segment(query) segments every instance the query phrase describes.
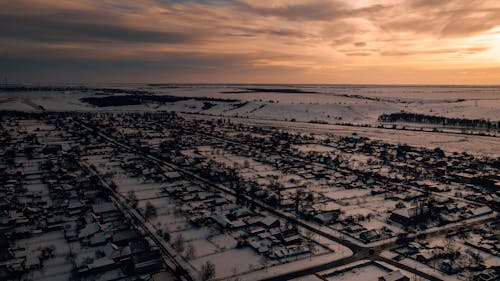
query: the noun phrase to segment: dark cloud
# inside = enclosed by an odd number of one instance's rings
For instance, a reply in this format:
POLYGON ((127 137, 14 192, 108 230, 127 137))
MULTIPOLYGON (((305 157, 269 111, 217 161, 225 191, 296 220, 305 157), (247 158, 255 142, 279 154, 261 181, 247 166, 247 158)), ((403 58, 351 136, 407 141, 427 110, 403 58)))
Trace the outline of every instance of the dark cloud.
POLYGON ((228 76, 233 82, 244 81, 267 81, 274 75, 283 75, 298 70, 283 66, 260 66, 254 64, 256 60, 264 58, 270 59, 275 58, 290 59, 289 55, 271 52, 264 57, 257 53, 242 53, 234 54, 191 52, 154 52, 146 51, 137 58, 127 58, 111 57, 106 59, 102 58, 78 58, 66 55, 59 55, 56 51, 50 52, 43 56, 30 56, 24 51, 10 54, 6 56, 0 54, 0 73, 8 74, 8 78, 17 81, 46 82, 91 82, 114 81, 141 82, 149 81, 158 82, 172 81, 177 82, 228 82, 228 76))
POLYGON ((151 29, 142 29, 130 26, 116 19, 114 16, 89 12, 79 13, 75 11, 66 11, 52 15, 12 15, 4 14, 0 16, 0 32, 3 38, 50 42, 93 42, 112 41, 134 43, 168 43, 172 44, 181 43, 191 43, 195 41, 199 38, 189 33, 185 33, 174 31, 158 31, 151 29), (102 22, 103 17, 109 19, 109 22, 102 22))
POLYGON ((284 37, 299 38, 297 39, 308 37, 309 33, 302 30, 293 29, 289 28, 277 28, 273 27, 265 28, 240 27, 239 27, 226 27, 229 29, 235 30, 234 31, 221 34, 222 35, 234 37, 246 37, 269 36, 284 37))

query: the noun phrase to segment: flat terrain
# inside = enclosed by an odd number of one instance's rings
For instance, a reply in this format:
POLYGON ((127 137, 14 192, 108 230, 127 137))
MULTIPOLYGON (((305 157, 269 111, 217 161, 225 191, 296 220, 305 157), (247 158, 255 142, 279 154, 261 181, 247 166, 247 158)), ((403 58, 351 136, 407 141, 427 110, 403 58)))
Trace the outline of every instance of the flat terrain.
POLYGON ((497 131, 480 127, 459 128, 433 124, 385 124, 378 121, 378 115, 403 110, 452 117, 499 120, 497 87, 322 86, 188 85, 131 85, 121 88, 3 88, 0 106, 3 147, 1 201, 7 260, 0 269, 19 278, 67 280, 71 278, 105 280, 138 276, 144 271, 147 278, 163 273, 184 280, 202 280, 211 266, 210 278, 218 280, 287 280, 299 278, 306 280, 360 280, 400 273, 412 280, 454 280, 471 278, 485 272, 497 272, 500 264, 498 205, 500 138, 497 131), (147 263, 143 262, 141 253, 126 254, 137 246, 147 253, 147 263), (126 234, 135 233, 129 244, 116 242, 126 234), (35 201, 45 212, 36 212, 26 206, 35 201), (102 202, 112 210, 112 214, 102 214, 102 202), (37 247, 49 239, 52 245, 47 249, 37 247), (29 231, 35 235, 24 237, 14 235, 29 231), (460 106, 464 108, 462 116, 457 115, 460 106), (109 105, 108 101, 124 103, 109 105))

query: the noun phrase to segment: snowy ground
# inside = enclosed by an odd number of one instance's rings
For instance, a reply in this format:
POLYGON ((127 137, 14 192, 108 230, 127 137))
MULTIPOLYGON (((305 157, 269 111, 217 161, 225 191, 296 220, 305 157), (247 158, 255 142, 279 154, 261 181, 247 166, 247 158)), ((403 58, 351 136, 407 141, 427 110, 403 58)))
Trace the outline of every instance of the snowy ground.
MULTIPOLYGON (((73 90, 62 92, 39 91, 35 92, 0 92, 0 110, 14 110, 27 111, 38 110, 37 104, 50 111, 155 111, 162 110, 201 114, 201 118, 208 118, 207 115, 218 116, 251 118, 244 122, 260 121, 302 130, 323 131, 343 135, 355 133, 371 138, 396 143, 404 143, 417 146, 440 147, 450 151, 464 151, 492 156, 499 156, 500 146, 499 138, 452 134, 338 126, 332 125, 347 123, 376 125, 378 116, 385 113, 394 113, 403 110, 409 112, 450 117, 474 119, 500 120, 500 86, 482 87, 450 86, 415 87, 407 86, 359 86, 337 85, 196 85, 154 86, 140 84, 100 85, 104 87, 109 87, 149 91, 161 95, 192 97, 205 97, 223 99, 235 99, 240 101, 234 102, 211 101, 212 107, 203 109, 204 100, 188 100, 161 104, 150 101, 140 105, 105 107, 96 107, 83 102, 80 98, 96 96, 96 93, 73 90), (312 93, 245 92, 244 88, 258 88, 288 89, 308 91, 312 93), (312 124, 311 121, 328 122, 330 125, 312 124), (282 122, 292 120, 297 123, 282 122)), ((304 149, 322 149, 313 147, 304 149)))
POLYGON ((108 156, 88 151, 89 155, 84 159, 96 168, 100 174, 112 174, 113 181, 117 186, 117 191, 126 197, 132 190, 138 200, 138 209, 143 210, 148 203, 154 205, 157 211, 157 215, 150 219, 150 223, 158 230, 170 233, 171 243, 182 237, 187 253, 187 248, 192 246, 194 250, 188 262, 192 265, 195 270, 200 271, 203 265, 208 261, 212 262, 216 269, 215 279, 225 279, 231 276, 237 276, 242 280, 256 280, 289 271, 293 268, 295 270, 308 267, 312 265, 324 263, 352 255, 351 251, 337 243, 320 237, 310 238, 327 248, 319 248, 318 252, 310 257, 298 257, 292 260, 280 262, 267 259, 248 247, 238 248, 236 239, 229 233, 224 233, 210 226, 196 226, 189 222, 188 216, 181 211, 183 203, 164 195, 161 191, 164 184, 146 182, 143 177, 133 177, 120 167, 120 162, 112 159, 108 156))
MULTIPOLYGON (((399 86, 358 86, 312 85, 291 86, 249 85, 244 86, 230 85, 178 85, 174 88, 155 87, 137 84, 138 85, 111 85, 115 87, 144 90, 163 95, 194 97, 207 97, 223 99, 237 99, 248 104, 235 108, 234 103, 212 102, 216 105, 206 110, 202 109, 203 101, 189 100, 161 105, 153 103, 122 107, 109 107, 105 110, 172 110, 231 116, 240 116, 266 119, 307 121, 320 120, 332 123, 344 122, 365 123, 375 123, 379 114, 398 112, 402 110, 426 114, 461 118, 498 120, 500 116, 500 86, 488 87, 443 86, 423 87, 399 86), (245 87, 288 89, 311 91, 313 93, 244 92, 245 87), (223 93, 232 91, 242 93, 223 93)), ((33 108, 25 101, 30 101, 44 107, 48 110, 79 110, 86 111, 103 110, 79 101, 84 97, 93 96, 92 93, 73 90, 62 92, 2 92, 0 100, 0 109, 21 110, 29 110, 33 108)))

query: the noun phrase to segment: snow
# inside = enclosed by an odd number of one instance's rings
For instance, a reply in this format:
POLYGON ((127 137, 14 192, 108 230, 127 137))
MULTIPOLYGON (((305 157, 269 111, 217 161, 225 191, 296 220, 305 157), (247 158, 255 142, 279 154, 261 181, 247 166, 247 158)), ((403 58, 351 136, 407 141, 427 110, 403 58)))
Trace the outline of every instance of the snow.
POLYGON ((324 276, 328 281, 332 280, 339 281, 360 281, 373 280, 377 280, 377 278, 382 276, 388 273, 387 271, 373 264, 363 265, 359 267, 355 267, 350 270, 346 272, 324 276))
POLYGON ((195 258, 203 257, 206 256, 211 255, 217 252, 218 248, 212 243, 203 237, 202 239, 195 240, 188 242, 194 247, 195 251, 195 255, 194 253, 195 258))
MULTIPOLYGON (((179 85, 175 88, 162 88, 139 84, 135 85, 123 85, 123 88, 149 90, 158 94, 192 97, 207 97, 227 99, 237 99, 249 103, 235 110, 234 105, 242 102, 211 102, 217 105, 207 110, 202 110, 203 100, 187 100, 173 103, 136 105, 132 106, 98 108, 82 102, 80 98, 94 95, 89 92, 72 91, 62 92, 3 92, 0 101, 0 110, 15 110, 30 111, 37 110, 30 103, 43 106, 46 110, 63 111, 154 111, 161 110, 205 114, 217 116, 253 118, 275 124, 285 120, 298 120, 295 124, 283 123, 291 129, 301 127, 314 130, 319 129, 342 135, 349 135, 355 132, 362 136, 398 143, 430 147, 440 147, 449 151, 467 151, 472 153, 499 156, 500 142, 498 138, 436 133, 349 127, 304 123, 298 122, 323 121, 331 124, 349 122, 360 124, 378 124, 377 117, 382 114, 398 112, 402 110, 418 113, 461 118, 498 120, 500 115, 500 87, 496 86, 427 86, 423 87, 405 86, 306 85, 299 86, 283 85, 273 86, 251 85, 179 85), (246 87, 259 88, 295 88, 319 93, 243 93, 230 94, 221 92, 238 90, 246 87)), ((109 85, 116 88, 121 85, 109 85)))
POLYGON ((199 258, 192 261, 193 266, 199 271, 200 271, 203 264, 209 261, 215 264, 216 278, 227 277, 235 274, 253 270, 257 268, 261 267, 260 262, 262 258, 250 248, 244 248, 242 249, 234 249, 199 258))

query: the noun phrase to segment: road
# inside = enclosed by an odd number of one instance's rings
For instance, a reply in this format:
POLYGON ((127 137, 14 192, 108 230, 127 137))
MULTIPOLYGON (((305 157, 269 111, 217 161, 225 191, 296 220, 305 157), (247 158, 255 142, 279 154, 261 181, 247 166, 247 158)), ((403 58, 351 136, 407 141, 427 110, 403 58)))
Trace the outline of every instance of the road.
POLYGON ((199 279, 198 275, 194 268, 185 261, 162 237, 157 234, 156 230, 136 209, 131 207, 123 196, 114 190, 101 176, 97 171, 90 167, 85 163, 80 161, 80 165, 82 169, 91 175, 96 176, 111 198, 114 203, 130 218, 136 228, 141 229, 150 237, 162 253, 162 257, 165 264, 174 272, 178 275, 177 277, 185 281, 198 281, 199 279))
MULTIPOLYGON (((393 240, 371 247, 355 243, 341 236, 337 236, 324 230, 318 225, 298 218, 293 215, 276 209, 252 197, 245 195, 245 199, 251 201, 260 208, 274 215, 306 229, 319 235, 348 247, 353 252, 352 256, 311 266, 307 268, 290 272, 275 276, 265 280, 287 280, 312 274, 361 260, 371 260, 384 262, 430 280, 440 280, 440 279, 391 259, 380 256, 381 252, 402 246, 393 240)), ((198 280, 198 275, 191 265, 184 260, 180 255, 176 253, 166 241, 156 233, 154 227, 149 224, 136 209, 132 208, 124 197, 112 189, 106 181, 102 179, 99 173, 82 163, 83 168, 88 172, 98 177, 111 196, 112 200, 133 220, 137 227, 143 230, 152 239, 162 252, 165 262, 169 267, 182 270, 177 271, 183 280, 198 280)), ((155 162, 166 171, 176 170, 195 182, 201 183, 205 186, 232 196, 236 196, 235 191, 222 185, 211 182, 185 169, 136 148, 104 133, 99 129, 75 118, 86 130, 101 137, 112 146, 117 146, 155 162)), ((480 219, 443 228, 436 229, 427 233, 426 237, 441 235, 465 226, 469 227, 489 221, 498 221, 498 216, 494 216, 484 219, 480 219)))
MULTIPOLYGON (((314 273, 361 260, 381 260, 386 259, 379 256, 379 252, 401 246, 394 242, 391 242, 386 245, 381 245, 372 248, 368 247, 363 247, 350 241, 323 231, 314 225, 297 218, 290 214, 278 210, 254 198, 245 195, 245 199, 253 201, 257 206, 279 217, 311 231, 317 234, 339 243, 351 249, 354 253, 352 256, 314 266, 308 268, 285 273, 265 280, 287 280, 303 276, 309 275, 314 273)), ((96 133, 110 144, 118 146, 155 162, 164 168, 165 172, 169 171, 172 169, 177 171, 193 180, 203 183, 206 186, 233 196, 237 196, 234 191, 224 186, 213 183, 193 173, 157 157, 144 152, 118 140, 113 138, 94 127, 81 121, 79 121, 82 126, 91 132, 96 133)), ((410 272, 427 279, 432 280, 441 280, 416 269, 412 269, 410 272)), ((390 264, 402 269, 407 268, 407 266, 391 259, 390 264)), ((155 232, 147 231, 153 235, 155 232)))

